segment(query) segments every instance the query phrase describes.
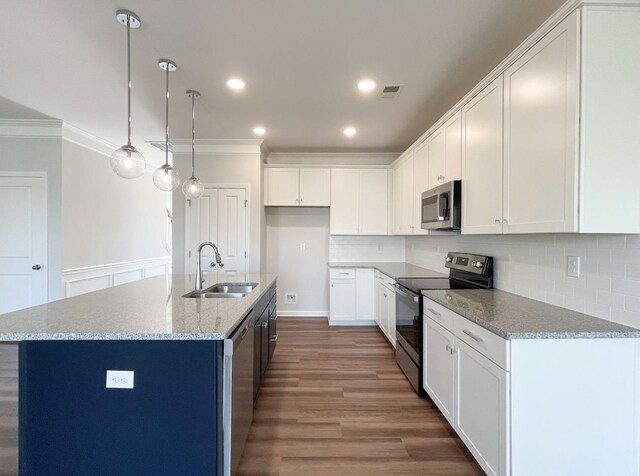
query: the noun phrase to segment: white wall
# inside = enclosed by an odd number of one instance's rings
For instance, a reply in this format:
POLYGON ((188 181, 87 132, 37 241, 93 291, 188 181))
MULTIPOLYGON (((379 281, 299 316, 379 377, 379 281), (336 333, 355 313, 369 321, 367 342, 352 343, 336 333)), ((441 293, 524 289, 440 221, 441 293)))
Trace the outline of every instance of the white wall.
POLYGON ((559 234, 555 235, 515 235, 467 236, 459 235, 412 237, 406 239, 406 262, 444 272, 444 257, 448 251, 461 251, 493 256, 495 261, 495 287, 510 292, 624 324, 640 328, 640 235, 584 235, 559 234), (579 256, 581 260, 581 274, 579 278, 566 277, 566 256, 579 256))
POLYGON ((61 259, 61 138, 54 138, 0 137, 0 171, 41 172, 47 172, 47 261, 48 299, 53 300, 62 298, 61 283, 61 272, 62 268, 61 259))
POLYGON ((329 242, 329 262, 405 262, 405 237, 401 236, 331 236, 329 242))
POLYGON ((62 270, 168 256, 166 231, 167 215, 167 194, 157 189, 153 184, 150 171, 137 179, 126 180, 113 173, 109 165, 109 157, 85 147, 63 140, 62 147, 62 270))
MULTIPOLYGON (((227 154, 198 152, 196 159, 196 175, 203 183, 219 185, 228 184, 249 184, 250 188, 249 195, 249 272, 254 273, 261 272, 261 240, 264 227, 264 210, 262 206, 262 161, 259 153, 249 153, 227 154)), ((184 274, 185 236, 185 199, 180 188, 173 193, 173 265, 174 273, 184 274)), ((173 156, 174 166, 183 180, 189 178, 191 173, 191 153, 175 152, 173 156)))
POLYGON ((281 315, 327 316, 329 303, 328 294, 329 227, 329 208, 266 207, 267 229, 266 241, 267 251, 267 272, 278 274, 278 311, 281 315), (285 304, 285 293, 297 293, 297 305, 285 304), (300 243, 305 243, 306 251, 300 251, 300 243))

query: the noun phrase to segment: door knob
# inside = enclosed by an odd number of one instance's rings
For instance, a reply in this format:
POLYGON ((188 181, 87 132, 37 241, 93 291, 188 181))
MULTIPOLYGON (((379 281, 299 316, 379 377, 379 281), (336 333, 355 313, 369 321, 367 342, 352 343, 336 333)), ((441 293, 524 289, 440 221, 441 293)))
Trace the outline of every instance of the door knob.
POLYGON ((33 266, 32 265, 32 270, 39 270, 41 269, 41 265, 37 264, 33 266))

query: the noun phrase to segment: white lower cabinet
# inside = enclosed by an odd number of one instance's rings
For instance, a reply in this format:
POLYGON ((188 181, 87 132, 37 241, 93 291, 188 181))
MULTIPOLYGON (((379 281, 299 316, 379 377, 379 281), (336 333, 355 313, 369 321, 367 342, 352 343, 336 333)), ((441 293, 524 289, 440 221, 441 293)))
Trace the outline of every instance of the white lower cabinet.
POLYGON ((640 338, 539 338, 506 340, 456 313, 424 297, 423 341, 424 345, 423 387, 488 475, 536 476, 549 474, 568 475, 598 474, 640 475, 640 456, 637 443, 640 439, 640 380, 629 377, 640 374, 640 338))
POLYGON ((330 325, 372 325, 375 321, 374 314, 375 304, 374 270, 370 268, 355 269, 351 268, 330 268, 330 310, 329 321, 330 325))
POLYGON ((376 321, 383 332, 394 346, 396 341, 395 332, 395 292, 393 286, 394 280, 379 272, 375 272, 375 309, 376 321))

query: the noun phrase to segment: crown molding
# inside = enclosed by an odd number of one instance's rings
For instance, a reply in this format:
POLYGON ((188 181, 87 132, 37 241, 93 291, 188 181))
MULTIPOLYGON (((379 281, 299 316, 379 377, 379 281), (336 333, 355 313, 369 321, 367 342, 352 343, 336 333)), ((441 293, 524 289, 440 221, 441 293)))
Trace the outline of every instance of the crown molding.
POLYGON ((109 142, 67 123, 62 123, 62 139, 81 146, 96 152, 110 157, 114 150, 115 150, 119 147, 114 144, 109 142))
POLYGON ((61 120, 53 119, 0 119, 0 137, 17 138, 60 138, 62 133, 62 127, 63 123, 61 120))
POLYGON ((385 153, 376 152, 354 153, 350 152, 346 153, 321 153, 271 152, 264 162, 268 165, 320 165, 324 166, 333 165, 337 166, 344 165, 389 165, 395 161, 399 156, 400 152, 385 153))
MULTIPOLYGON (((195 143, 197 154, 221 155, 234 155, 261 154, 261 147, 264 139, 196 139, 195 143)), ((191 139, 174 139, 169 142, 169 149, 172 154, 191 154, 191 139)), ((148 143, 164 152, 165 150, 165 141, 148 141, 148 143)))

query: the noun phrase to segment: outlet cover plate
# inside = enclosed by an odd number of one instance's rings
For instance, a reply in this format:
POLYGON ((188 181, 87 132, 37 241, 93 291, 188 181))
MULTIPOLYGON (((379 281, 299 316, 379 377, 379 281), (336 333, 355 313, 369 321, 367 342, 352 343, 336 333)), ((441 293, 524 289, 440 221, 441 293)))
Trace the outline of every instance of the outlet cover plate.
POLYGON ((297 304, 297 293, 286 293, 285 298, 285 303, 288 304, 297 304))
POLYGON ((134 371, 114 370, 106 370, 106 388, 129 389, 134 389, 134 371))
POLYGON ((567 256, 567 276, 576 278, 580 278, 580 256, 567 256))

